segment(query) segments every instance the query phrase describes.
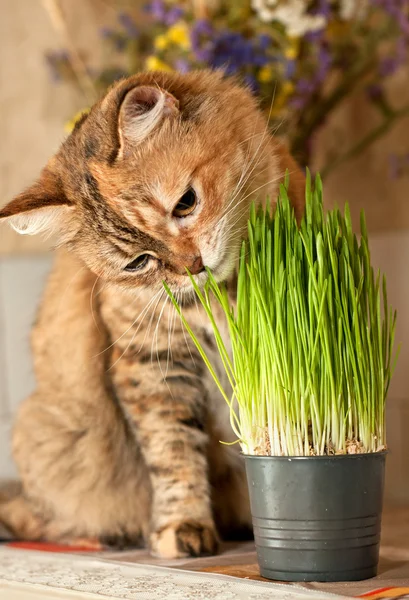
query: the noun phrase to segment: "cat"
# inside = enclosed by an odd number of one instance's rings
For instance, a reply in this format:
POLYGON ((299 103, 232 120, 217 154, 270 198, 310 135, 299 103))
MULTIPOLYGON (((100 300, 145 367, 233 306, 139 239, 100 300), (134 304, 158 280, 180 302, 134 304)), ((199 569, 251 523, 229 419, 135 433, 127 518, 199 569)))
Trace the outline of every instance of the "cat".
POLYGON ((203 286, 209 266, 218 281, 226 281, 233 298, 238 247, 244 234, 251 201, 275 196, 287 169, 291 172, 289 193, 298 218, 304 206, 304 176, 285 148, 269 133, 267 120, 250 91, 220 72, 203 71, 183 74, 159 72, 138 74, 116 83, 78 124, 43 170, 38 181, 0 210, 0 220, 8 220, 18 232, 53 234, 59 248, 32 334, 37 389, 19 408, 11 444, 21 480, 21 493, 0 502, 0 519, 18 539, 70 542, 84 539, 119 545, 147 544, 154 555, 169 558, 216 553, 220 538, 234 537, 252 528, 243 460, 237 445, 221 445, 220 441, 233 441, 228 409, 165 294, 162 281, 166 281, 183 306, 184 315, 215 362, 218 358, 212 333, 194 296, 186 267, 203 286))

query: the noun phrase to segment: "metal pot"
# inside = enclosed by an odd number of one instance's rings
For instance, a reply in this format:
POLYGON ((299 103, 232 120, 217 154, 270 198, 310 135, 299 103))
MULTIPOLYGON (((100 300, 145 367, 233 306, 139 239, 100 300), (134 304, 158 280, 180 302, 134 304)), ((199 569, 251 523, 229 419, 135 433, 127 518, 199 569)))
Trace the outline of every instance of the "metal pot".
POLYGON ((379 552, 386 452, 364 454, 309 457, 277 457, 245 455, 246 468, 256 546, 261 575, 269 579, 285 581, 350 581, 366 579, 376 575, 379 556, 379 552))

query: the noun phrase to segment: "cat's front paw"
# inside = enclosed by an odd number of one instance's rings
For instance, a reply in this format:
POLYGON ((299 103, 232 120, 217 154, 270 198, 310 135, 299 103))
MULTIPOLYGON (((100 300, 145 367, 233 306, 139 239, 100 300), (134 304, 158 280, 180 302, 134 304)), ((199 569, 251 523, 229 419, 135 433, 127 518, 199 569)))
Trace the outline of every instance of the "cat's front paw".
POLYGON ((212 523, 202 523, 194 521, 186 521, 172 524, 155 532, 151 536, 151 552, 156 556, 163 558, 177 558, 191 556, 196 557, 206 555, 212 555, 217 553, 219 542, 216 530, 212 523))

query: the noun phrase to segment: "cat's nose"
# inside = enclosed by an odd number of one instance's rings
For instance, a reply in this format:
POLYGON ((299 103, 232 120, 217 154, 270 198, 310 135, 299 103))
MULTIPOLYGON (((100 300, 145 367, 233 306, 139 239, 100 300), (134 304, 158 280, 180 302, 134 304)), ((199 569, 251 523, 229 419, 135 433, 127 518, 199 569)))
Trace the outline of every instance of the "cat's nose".
POLYGON ((201 256, 199 256, 195 258, 191 264, 191 265, 187 266, 187 267, 192 275, 198 274, 205 270, 205 269, 201 256))

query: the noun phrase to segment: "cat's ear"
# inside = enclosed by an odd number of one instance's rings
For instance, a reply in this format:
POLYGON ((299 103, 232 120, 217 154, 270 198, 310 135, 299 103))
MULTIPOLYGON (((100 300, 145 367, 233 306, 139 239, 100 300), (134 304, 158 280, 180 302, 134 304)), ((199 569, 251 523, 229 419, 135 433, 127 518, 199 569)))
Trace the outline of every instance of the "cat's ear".
POLYGON ((131 148, 145 140, 163 120, 179 114, 179 102, 175 97, 166 91, 159 87, 147 86, 137 86, 129 91, 122 103, 119 115, 119 133, 121 144, 121 153, 126 152, 127 148, 131 148))
POLYGON ((51 235, 60 229, 68 214, 72 212, 73 206, 65 196, 61 182, 47 166, 37 181, 0 209, 0 223, 6 221, 19 233, 29 235, 40 233, 51 235))

